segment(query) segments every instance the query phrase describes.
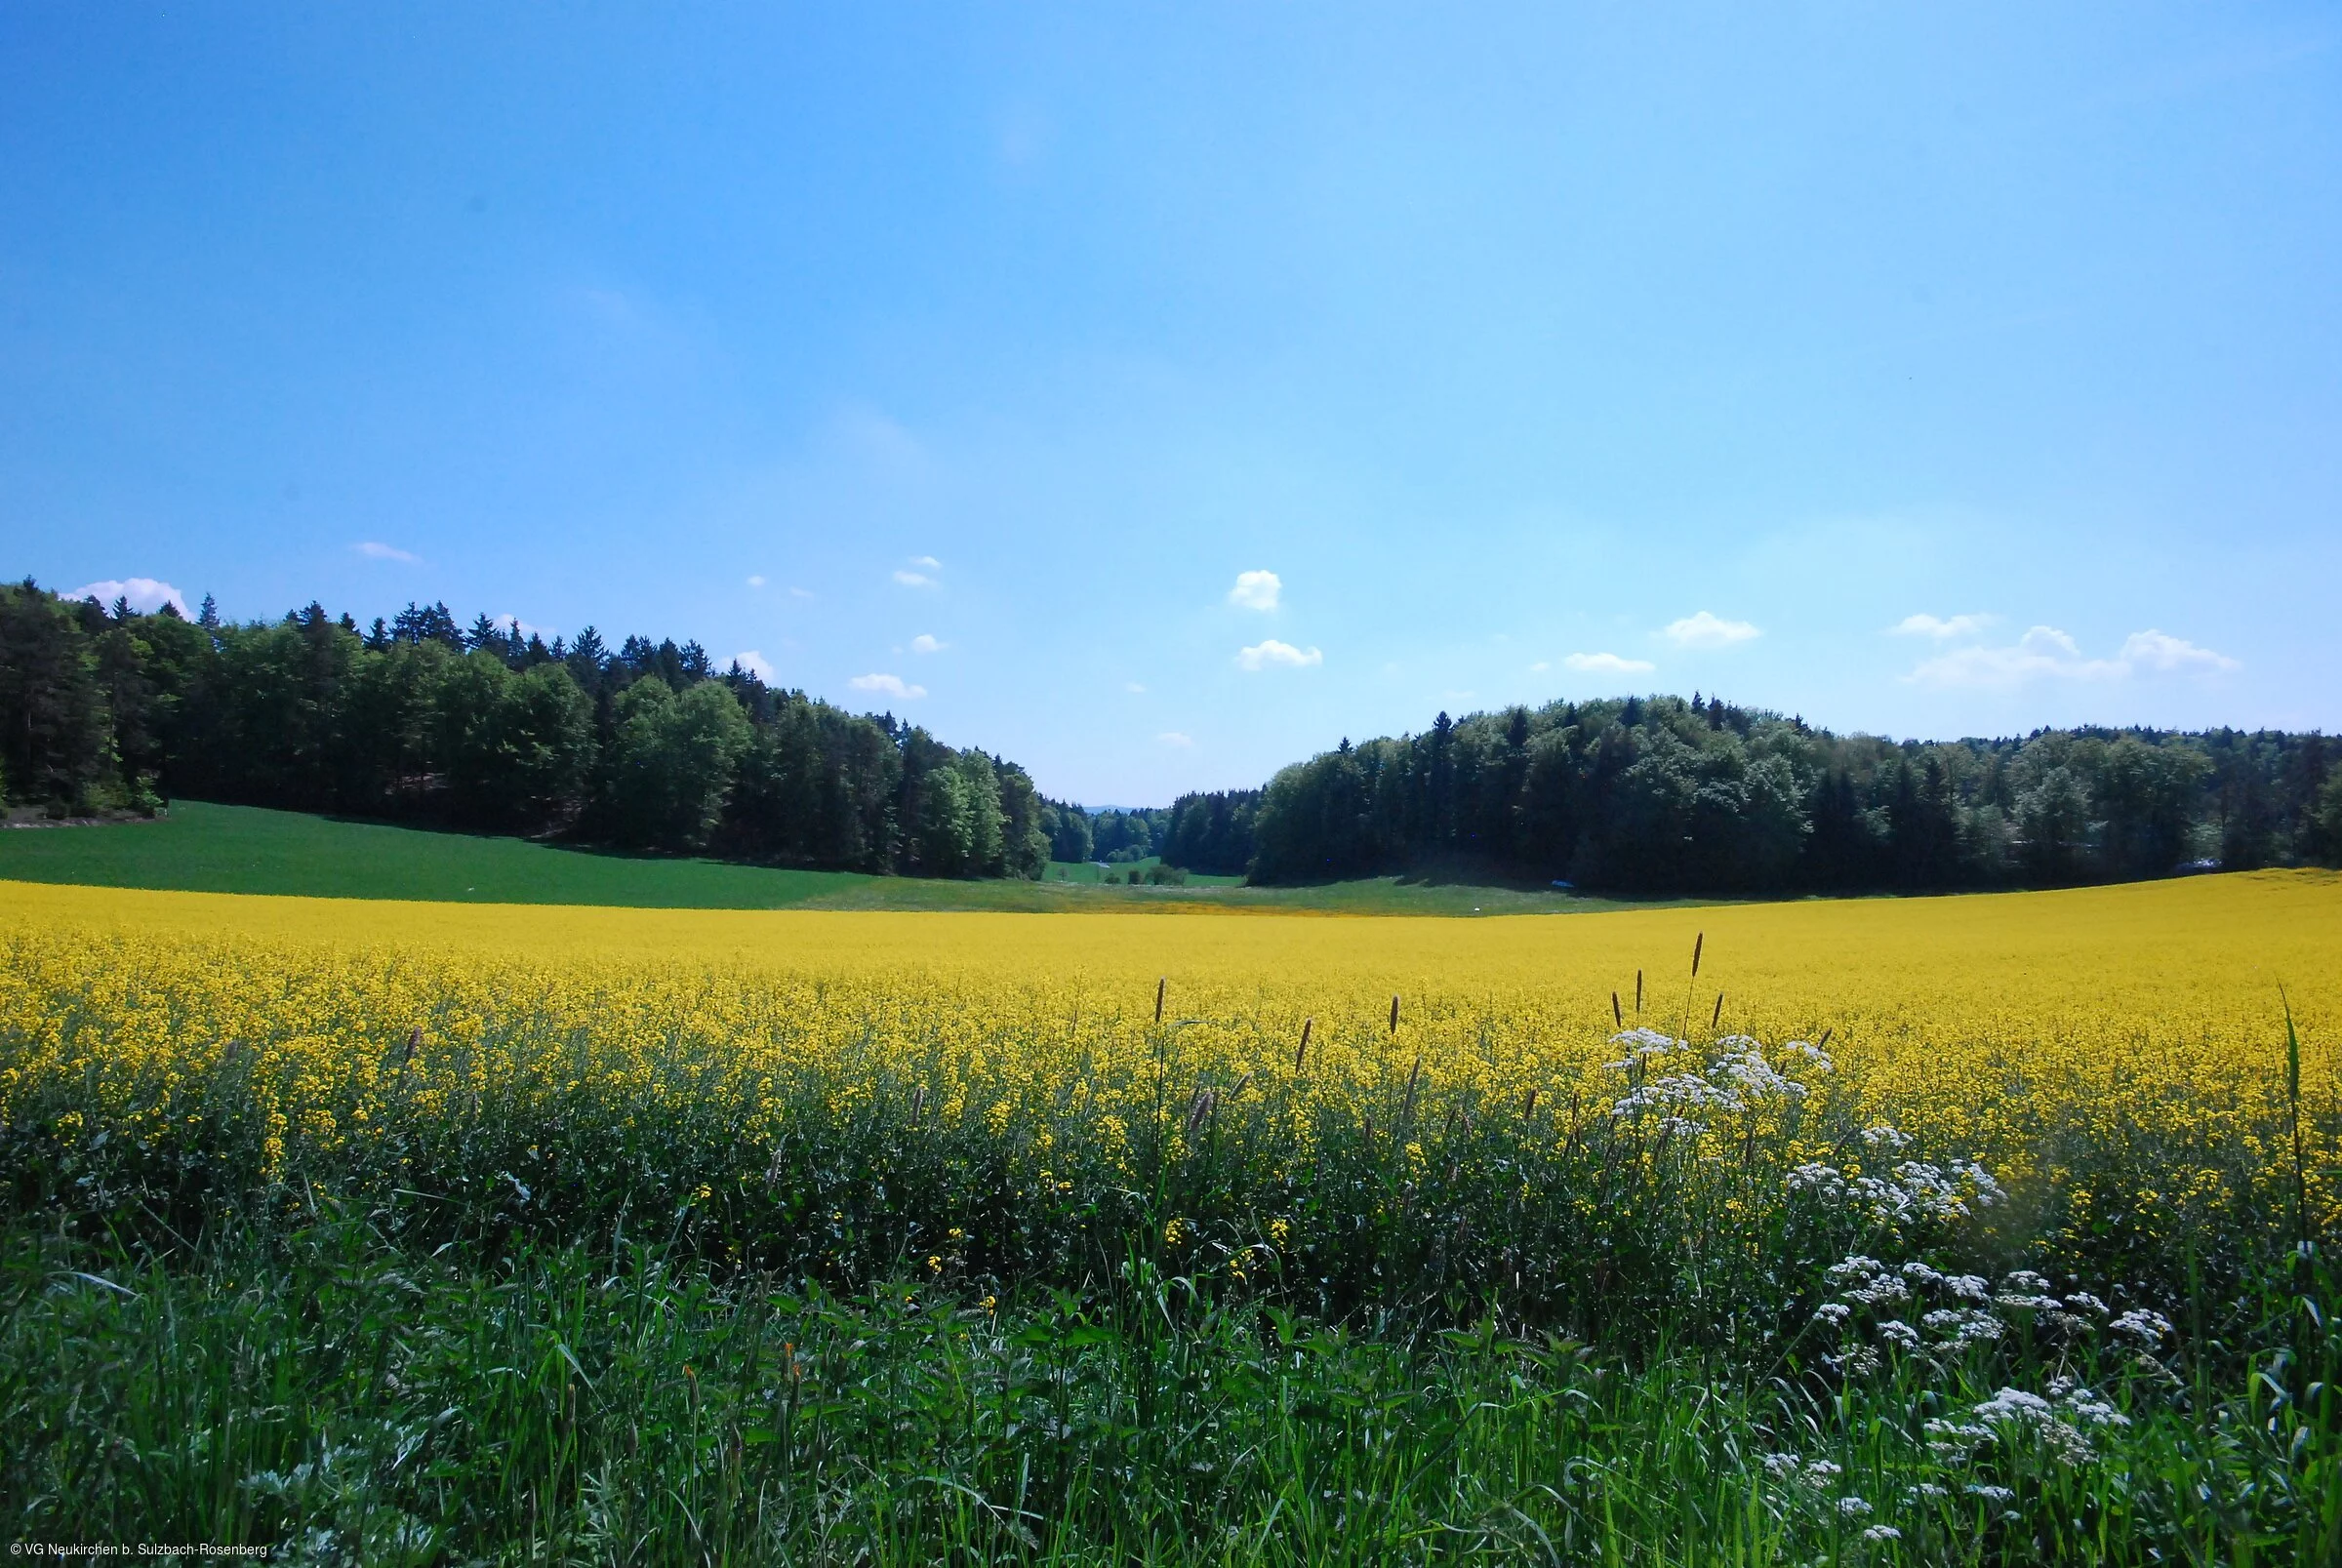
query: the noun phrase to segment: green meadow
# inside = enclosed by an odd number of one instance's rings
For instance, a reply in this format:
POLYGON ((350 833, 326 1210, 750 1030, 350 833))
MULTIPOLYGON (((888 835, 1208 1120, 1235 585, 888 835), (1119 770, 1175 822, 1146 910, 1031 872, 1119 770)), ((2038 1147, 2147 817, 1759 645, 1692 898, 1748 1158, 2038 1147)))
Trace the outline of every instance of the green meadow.
POLYGON ((1312 886, 1250 888, 1237 878, 1191 875, 1185 886, 1131 885, 1119 879, 1158 864, 1151 860, 1105 868, 1093 864, 1052 863, 1043 880, 945 880, 747 865, 700 858, 606 853, 513 838, 433 830, 259 808, 181 800, 159 819, 69 825, 20 825, 0 832, 0 879, 168 890, 443 902, 693 908, 811 908, 1164 911, 1199 907, 1338 913, 1456 915, 1581 912, 1622 905, 1550 890, 1437 877, 1379 877, 1312 886))

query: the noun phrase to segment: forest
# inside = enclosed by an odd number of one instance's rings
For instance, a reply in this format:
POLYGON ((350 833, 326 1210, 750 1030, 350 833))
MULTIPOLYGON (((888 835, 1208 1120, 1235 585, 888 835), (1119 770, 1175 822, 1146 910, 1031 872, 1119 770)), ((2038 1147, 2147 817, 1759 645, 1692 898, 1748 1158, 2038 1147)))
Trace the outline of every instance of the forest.
POLYGON ((1425 733, 1350 744, 1280 771, 1265 790, 1189 797, 1175 807, 1171 856, 1204 843, 1262 882, 1302 882, 1472 864, 1516 877, 1626 892, 1835 892, 2049 886, 2163 876, 2184 870, 2342 863, 2342 757, 2322 735, 2242 731, 2043 730, 2022 738, 1927 743, 1832 734, 1800 720, 1695 695, 1568 703, 1436 719, 1425 733))
POLYGON ((29 582, 0 588, 0 781, 8 798, 59 817, 154 809, 171 796, 398 820, 661 852, 689 852, 770 864, 950 877, 1040 875, 1072 809, 1041 801, 1025 769, 977 749, 954 749, 891 715, 858 716, 794 691, 773 689, 736 665, 718 672, 698 643, 629 637, 613 650, 591 629, 550 645, 481 617, 465 629, 443 605, 413 607, 365 630, 314 604, 273 623, 224 623, 208 598, 196 619, 61 599, 29 582))
POLYGON ((1090 810, 1041 795, 1024 768, 977 748, 955 749, 889 714, 859 716, 734 666, 719 671, 698 643, 630 636, 613 650, 592 628, 550 644, 481 616, 466 628, 442 605, 415 606, 366 628, 314 603, 274 623, 226 623, 208 599, 195 619, 58 597, 29 582, 0 588, 0 791, 53 817, 153 810, 175 795, 780 864, 937 876, 1041 876, 1049 862, 1141 862, 1285 884, 1432 869, 1614 891, 1777 893, 2048 886, 2168 875, 2180 870, 2342 862, 2342 768, 2322 734, 2080 729, 1938 743, 1836 735, 1796 718, 1696 695, 1566 703, 1436 719, 1426 732, 1342 745, 1283 770, 1263 789, 1183 794, 1167 808, 1090 810))

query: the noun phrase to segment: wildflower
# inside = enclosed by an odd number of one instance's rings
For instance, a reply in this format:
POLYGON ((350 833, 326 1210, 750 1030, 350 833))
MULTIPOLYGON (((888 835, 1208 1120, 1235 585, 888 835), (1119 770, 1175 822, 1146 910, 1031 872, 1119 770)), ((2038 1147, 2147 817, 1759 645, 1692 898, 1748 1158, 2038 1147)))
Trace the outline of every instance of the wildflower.
POLYGON ((1862 1532, 1861 1539, 1866 1542, 1880 1543, 1899 1540, 1902 1534, 1895 1526, 1882 1524, 1876 1524, 1868 1527, 1862 1532))
POLYGON ((2131 1309, 2120 1314, 2109 1326, 2111 1332, 2134 1338, 2143 1346, 2151 1347, 2173 1334, 2172 1326, 2167 1318, 2150 1309, 2131 1309))
POLYGON ((1978 1420, 2010 1422, 2022 1424, 2048 1419, 2052 1408, 2047 1400, 2034 1393, 2004 1387, 1992 1398, 1976 1405, 1973 1413, 1978 1420))
POLYGON ((1813 1191, 1828 1197, 1841 1196, 1846 1191, 1846 1182, 1842 1173, 1828 1164, 1817 1162, 1803 1162, 1793 1168, 1787 1175, 1786 1186, 1789 1191, 1813 1191))
POLYGON ((2003 1323, 1987 1312, 1965 1307, 1933 1309, 1922 1317, 1922 1326, 1942 1342, 1957 1346, 1999 1340, 2005 1331, 2003 1323))
POLYGON ((1834 1072, 1835 1068, 1833 1060, 1818 1044, 1801 1040, 1792 1040, 1782 1047, 1780 1054, 1785 1057, 1794 1056, 1800 1058, 1817 1071, 1826 1074, 1834 1072))
POLYGON ((1918 1332, 1906 1323, 1899 1320, 1889 1320, 1878 1325, 1878 1333, 1881 1340, 1905 1350, 1917 1349, 1921 1342, 1918 1332))
POLYGON ((1849 1519, 1864 1517, 1873 1511, 1872 1505, 1864 1499, 1854 1496, 1845 1496, 1837 1500, 1837 1510, 1842 1516, 1849 1519))
POLYGON ((1612 1035, 1608 1043, 1614 1047, 1623 1045, 1629 1048, 1627 1057, 1604 1065, 1610 1068, 1623 1070, 1637 1066, 1683 1047, 1686 1043, 1646 1027, 1638 1027, 1612 1035))

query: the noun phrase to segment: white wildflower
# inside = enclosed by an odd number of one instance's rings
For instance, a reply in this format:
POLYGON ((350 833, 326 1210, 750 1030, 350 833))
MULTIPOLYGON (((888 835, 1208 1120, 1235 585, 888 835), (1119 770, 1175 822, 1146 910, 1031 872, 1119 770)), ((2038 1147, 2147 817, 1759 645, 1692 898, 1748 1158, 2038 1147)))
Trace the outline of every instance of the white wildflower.
POLYGON ((1780 1054, 1784 1057, 1796 1056, 1801 1058, 1817 1071, 1826 1074, 1835 1072, 1834 1060, 1819 1046, 1808 1041, 1795 1040, 1788 1043, 1781 1048, 1780 1054))
POLYGON ((2088 1427, 2127 1427, 2130 1424, 2129 1418, 2119 1411, 2109 1402, 2085 1387, 2073 1387, 2061 1395, 2062 1415, 2079 1426, 2088 1427))
POLYGON ((1718 1043, 1729 1046, 1738 1041, 1750 1048, 1726 1052, 1710 1069, 1711 1076, 1724 1079, 1737 1094, 1745 1098, 1779 1096, 1795 1099, 1803 1098, 1808 1092, 1805 1086, 1776 1070, 1764 1058, 1754 1042, 1743 1037, 1718 1043))
POLYGON ((1965 1489, 1968 1494, 1979 1498, 1989 1503, 2003 1504, 2010 1502, 2015 1495, 2012 1490, 2000 1486, 1970 1483, 1965 1489))
POLYGON ((1891 1150, 1898 1151, 1911 1146, 1916 1140, 1911 1136, 1890 1125, 1880 1124, 1864 1129, 1861 1135, 1866 1144, 1874 1147, 1884 1147, 1891 1150))
POLYGON ((1792 1169, 1787 1175, 1786 1186, 1790 1191, 1816 1191, 1833 1198, 1842 1196, 1848 1187, 1843 1174, 1836 1168, 1822 1162, 1804 1162, 1792 1169))
POLYGON ((1987 1312, 1965 1307, 1937 1309, 1924 1314, 1922 1325, 1944 1343, 1958 1345, 1999 1340, 2004 1332, 2004 1324, 1987 1312))
POLYGON ((1867 1542, 1877 1543, 1900 1540, 1900 1531, 1893 1526, 1881 1524, 1868 1526, 1862 1533, 1861 1539, 1867 1542))
POLYGON ((1989 1171, 1979 1163, 1971 1160, 1953 1162, 1952 1175, 1967 1182, 1972 1189, 1972 1201, 1980 1208, 1991 1207, 2005 1200, 2005 1193, 1989 1171))
POLYGON ((1849 1519, 1866 1516, 1873 1511, 1871 1504, 1859 1497, 1847 1496, 1837 1499, 1837 1508, 1840 1515, 1849 1519))
POLYGON ((2110 1326, 2111 1332, 2136 1338, 2143 1345, 2151 1346, 2171 1335, 2172 1327, 2168 1319, 2158 1312, 2148 1309, 2130 1309, 2117 1317, 2110 1326))
POLYGON ((1646 1027, 1638 1027, 1612 1035, 1608 1043, 1614 1047, 1625 1046, 1628 1050, 1625 1058, 1604 1065, 1610 1068, 1624 1070, 1638 1066, 1682 1047, 1686 1043, 1646 1027))
POLYGON ((1908 1324, 1899 1320, 1889 1320, 1878 1325, 1878 1331, 1879 1339, 1906 1350, 1917 1349, 1922 1341, 1918 1332, 1908 1324))
POLYGON ((1972 1414, 1979 1420, 2006 1422, 2022 1425, 2038 1423, 2048 1419, 2053 1411, 2048 1400, 2028 1391, 2004 1387, 1994 1397, 1975 1406, 1972 1414))

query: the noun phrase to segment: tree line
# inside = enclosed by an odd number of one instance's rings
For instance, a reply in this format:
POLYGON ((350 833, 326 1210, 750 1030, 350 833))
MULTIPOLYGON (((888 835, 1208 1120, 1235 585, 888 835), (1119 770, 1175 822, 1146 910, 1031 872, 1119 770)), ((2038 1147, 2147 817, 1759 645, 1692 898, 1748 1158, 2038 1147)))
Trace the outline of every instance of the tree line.
POLYGON ((858 715, 710 661, 699 644, 631 636, 612 650, 592 628, 551 643, 482 616, 464 627, 443 605, 416 606, 365 629, 313 604, 275 623, 224 623, 209 598, 197 618, 61 599, 28 581, 0 588, 0 796, 60 816, 153 808, 173 794, 807 866, 945 876, 1040 876, 1049 861, 1142 862, 1273 883, 1385 874, 1457 863, 1519 878, 1634 892, 1788 892, 2051 885, 2162 875, 2184 867, 2342 863, 2342 760, 2320 733, 2049 729, 2019 739, 1920 743, 1843 735, 1698 695, 1546 704, 1435 720, 1427 732, 1342 745, 1283 770, 1263 789, 1184 794, 1165 808, 1094 810, 1039 795, 1025 769, 978 749, 955 749, 889 714, 858 715))
POLYGON ((978 749, 954 749, 889 714, 860 716, 711 662, 698 643, 629 637, 614 650, 592 629, 550 643, 481 616, 464 628, 443 605, 415 606, 365 630, 314 603, 274 623, 225 623, 208 596, 197 618, 61 599, 30 582, 0 587, 0 794, 59 816, 155 809, 169 795, 396 819, 773 864, 941 876, 1040 876, 1062 808, 1045 807, 1025 769, 978 749))
POLYGON ((1296 882, 1393 873, 1462 862, 1520 877, 1629 892, 1782 892, 2040 886, 2159 876, 2182 869, 2342 863, 2342 756, 2320 733, 2048 729, 2018 739, 1921 743, 1832 734, 1794 718, 1694 695, 1522 706, 1452 720, 1443 711, 1426 733, 1351 744, 1282 770, 1265 790, 1184 797, 1175 807, 1167 860, 1196 867, 1241 863, 1256 882, 1296 882))
POLYGON ((1119 864, 1148 859, 1160 853, 1168 815, 1159 809, 1106 808, 1098 811, 1042 797, 1041 828, 1051 842, 1051 860, 1070 863, 1092 862, 1119 864))

